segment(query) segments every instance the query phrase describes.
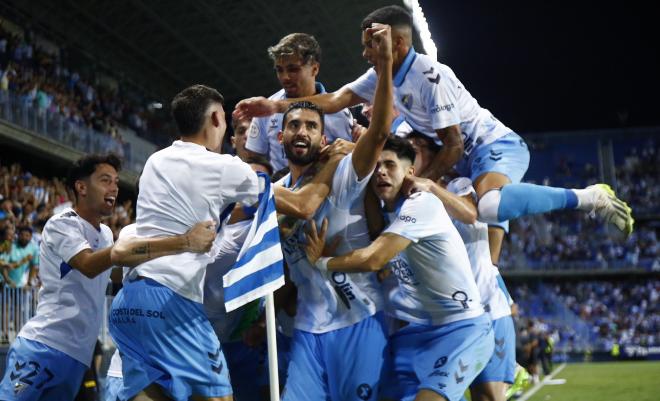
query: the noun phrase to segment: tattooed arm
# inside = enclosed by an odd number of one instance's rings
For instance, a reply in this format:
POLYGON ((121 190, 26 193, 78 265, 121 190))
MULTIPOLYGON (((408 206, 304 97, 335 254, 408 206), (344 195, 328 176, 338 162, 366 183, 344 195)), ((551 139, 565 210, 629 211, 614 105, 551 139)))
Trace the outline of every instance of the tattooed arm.
POLYGON ((198 223, 184 234, 169 237, 149 238, 132 237, 122 238, 117 241, 112 248, 111 255, 112 263, 117 266, 135 267, 140 264, 156 258, 186 252, 203 253, 209 251, 215 237, 215 223, 210 221, 198 223))

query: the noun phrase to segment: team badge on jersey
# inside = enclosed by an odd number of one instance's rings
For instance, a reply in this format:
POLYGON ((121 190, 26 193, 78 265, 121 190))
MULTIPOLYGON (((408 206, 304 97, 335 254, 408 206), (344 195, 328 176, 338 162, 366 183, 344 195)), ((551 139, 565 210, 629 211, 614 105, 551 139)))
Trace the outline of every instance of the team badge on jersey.
POLYGON ((256 123, 253 121, 250 125, 249 130, 249 134, 248 134, 250 138, 257 138, 259 135, 259 129, 256 123))
POLYGON ((404 94, 401 98, 401 102, 407 110, 411 110, 413 103, 413 99, 412 94, 404 94))

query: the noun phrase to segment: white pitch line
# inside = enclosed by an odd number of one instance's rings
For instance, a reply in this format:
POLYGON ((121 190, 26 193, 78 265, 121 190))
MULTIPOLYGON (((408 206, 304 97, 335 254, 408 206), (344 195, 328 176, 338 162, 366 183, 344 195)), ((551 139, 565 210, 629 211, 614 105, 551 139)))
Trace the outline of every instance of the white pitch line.
POLYGON ((536 384, 527 392, 520 398, 519 397, 518 401, 526 401, 530 398, 547 383, 545 382, 552 380, 555 375, 565 368, 566 364, 567 363, 563 363, 549 375, 543 378, 543 380, 536 384))

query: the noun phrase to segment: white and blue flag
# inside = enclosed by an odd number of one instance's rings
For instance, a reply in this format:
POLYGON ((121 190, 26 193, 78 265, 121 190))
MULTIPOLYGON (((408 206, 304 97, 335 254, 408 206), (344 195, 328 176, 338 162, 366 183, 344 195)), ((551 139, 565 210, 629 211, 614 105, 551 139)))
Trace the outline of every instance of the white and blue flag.
POLYGON ((262 297, 284 285, 283 256, 280 243, 280 239, 273 191, 268 176, 262 173, 257 173, 264 189, 259 195, 259 204, 253 219, 250 229, 235 264, 223 277, 225 307, 227 312, 234 310, 245 304, 262 297))

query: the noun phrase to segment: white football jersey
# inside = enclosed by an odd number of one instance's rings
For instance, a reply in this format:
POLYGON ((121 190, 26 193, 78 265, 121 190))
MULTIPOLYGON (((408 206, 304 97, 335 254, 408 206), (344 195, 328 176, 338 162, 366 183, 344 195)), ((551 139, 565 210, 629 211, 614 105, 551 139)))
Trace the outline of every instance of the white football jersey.
MULTIPOLYGON (((248 131, 248 135, 246 145, 247 150, 266 155, 270 161, 274 171, 278 171, 288 165, 284 149, 278 138, 278 134, 282 129, 282 122, 283 114, 279 113, 266 117, 260 117, 254 118, 248 131)), ((334 114, 326 114, 324 118, 324 134, 328 144, 339 138, 352 141, 351 131, 353 123, 353 119, 352 115, 348 109, 344 109, 334 114)), ((279 100, 286 99, 286 95, 284 89, 282 89, 268 98, 272 100, 279 100)), ((325 93, 325 89, 320 83, 316 83, 317 93, 325 93)))
MULTIPOLYGON (((478 221, 473 224, 466 224, 454 219, 452 220, 463 240, 470 259, 472 269, 481 297, 484 308, 491 316, 492 320, 511 315, 511 311, 506 296, 500 287, 497 279, 498 271, 492 264, 488 238, 488 224, 478 221)), ((459 196, 471 195, 476 196, 476 192, 472 186, 472 181, 464 176, 455 179, 448 184, 447 189, 459 196)))
POLYGON ((399 209, 388 214, 389 226, 382 232, 396 234, 412 241, 407 248, 389 262, 393 274, 398 278, 398 289, 390 292, 389 304, 393 309, 394 316, 402 320, 419 324, 436 326, 479 316, 484 313, 479 293, 471 269, 467 252, 459 234, 453 225, 441 201, 435 196, 426 192, 420 192, 412 195, 401 203, 399 209))
MULTIPOLYGON (((234 203, 238 202, 247 205, 252 205, 258 200, 259 186, 257 175, 249 166, 238 158, 209 151, 202 146, 189 142, 175 141, 171 146, 153 154, 147 161, 140 179, 140 188, 137 203, 137 234, 141 237, 156 237, 183 234, 198 222, 212 220, 220 226, 222 213, 234 203)), ((199 303, 203 303, 203 288, 206 266, 214 260, 210 254, 203 254, 188 252, 159 258, 140 265, 131 270, 130 277, 142 276, 151 278, 182 296, 199 303)))
MULTIPOLYGON (((412 47, 393 79, 395 98, 395 106, 411 127, 438 142, 438 138, 435 130, 454 125, 460 125, 464 143, 464 156, 467 157, 478 146, 489 143, 513 131, 496 119, 487 109, 481 108, 475 98, 471 95, 449 67, 440 63, 426 55, 416 53, 412 47)), ((368 101, 373 101, 377 82, 377 74, 371 67, 367 72, 353 82, 346 85, 354 94, 368 101)))
MULTIPOLYGON (((305 251, 305 238, 306 226, 301 223, 289 237, 282 239, 283 252, 289 267, 290 277, 297 287, 297 312, 294 323, 295 328, 307 332, 322 333, 350 326, 374 314, 382 309, 383 303, 380 286, 374 273, 356 273, 322 272, 308 261, 305 251)), ((364 212, 364 194, 371 175, 359 181, 352 162, 352 153, 341 160, 334 175, 331 193, 318 210, 314 218, 319 229, 325 217, 329 222, 327 236, 328 242, 338 235, 343 238, 336 252, 339 255, 367 246, 370 242, 364 212)), ((291 178, 288 174, 278 183, 291 187, 291 178)))
POLYGON ((71 267, 68 263, 74 256, 86 249, 94 251, 109 247, 113 244, 113 234, 109 227, 103 224, 97 229, 69 208, 50 218, 43 229, 40 250, 40 264, 39 275, 42 285, 38 294, 38 304, 35 316, 24 325, 18 335, 22 337, 42 343, 60 351, 88 366, 91 364, 94 346, 99 334, 102 321, 105 296, 110 274, 109 269, 93 278, 89 278, 79 271, 71 267))

